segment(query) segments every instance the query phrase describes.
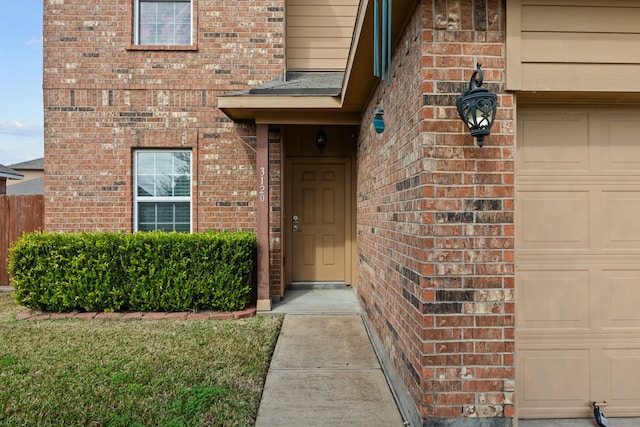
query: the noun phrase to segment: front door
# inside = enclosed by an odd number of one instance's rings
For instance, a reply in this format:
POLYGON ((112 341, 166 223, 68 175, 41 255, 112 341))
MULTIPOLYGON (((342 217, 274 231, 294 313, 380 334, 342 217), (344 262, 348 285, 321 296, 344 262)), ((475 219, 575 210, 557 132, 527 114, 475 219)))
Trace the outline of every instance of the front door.
POLYGON ((346 224, 345 211, 345 163, 336 163, 293 163, 292 168, 291 234, 292 238, 292 282, 345 282, 345 228, 346 224))

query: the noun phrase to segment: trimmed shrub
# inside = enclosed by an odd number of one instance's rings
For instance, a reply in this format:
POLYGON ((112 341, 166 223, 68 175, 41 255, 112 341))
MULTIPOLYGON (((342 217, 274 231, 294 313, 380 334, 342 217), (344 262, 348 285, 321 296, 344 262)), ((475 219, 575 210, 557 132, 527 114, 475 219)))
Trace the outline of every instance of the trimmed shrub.
POLYGON ((235 310, 244 308, 249 302, 251 291, 250 279, 256 255, 257 241, 254 234, 247 232, 186 234, 182 233, 150 232, 129 234, 121 233, 77 233, 59 234, 35 232, 23 235, 10 249, 8 269, 12 279, 16 300, 21 304, 34 309, 57 312, 76 311, 140 311, 235 310))

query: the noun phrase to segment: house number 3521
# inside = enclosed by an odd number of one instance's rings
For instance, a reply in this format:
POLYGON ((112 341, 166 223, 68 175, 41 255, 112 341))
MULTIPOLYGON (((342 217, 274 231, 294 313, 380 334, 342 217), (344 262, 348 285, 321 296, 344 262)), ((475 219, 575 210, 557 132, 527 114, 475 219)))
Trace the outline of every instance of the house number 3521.
POLYGON ((265 201, 265 192, 266 188, 265 183, 265 168, 261 166, 260 171, 260 178, 259 195, 259 199, 260 203, 264 203, 265 201))

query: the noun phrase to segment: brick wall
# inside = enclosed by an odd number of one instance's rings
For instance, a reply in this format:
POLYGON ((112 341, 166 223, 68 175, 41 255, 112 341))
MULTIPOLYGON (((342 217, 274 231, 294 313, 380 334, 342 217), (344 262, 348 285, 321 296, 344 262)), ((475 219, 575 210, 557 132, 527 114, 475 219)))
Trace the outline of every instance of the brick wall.
POLYGON ((270 295, 279 295, 282 281, 282 232, 281 228, 282 220, 282 172, 282 136, 279 129, 272 129, 269 135, 269 204, 270 208, 269 215, 269 235, 270 257, 269 275, 270 295))
POLYGON ((390 86, 381 83, 365 113, 358 146, 357 215, 358 276, 358 294, 366 311, 416 402, 421 399, 420 338, 422 327, 422 313, 413 307, 410 295, 418 293, 422 271, 424 249, 428 239, 423 222, 422 194, 423 164, 427 156, 420 129, 422 100, 420 90, 420 29, 419 24, 422 14, 418 11, 413 16, 393 58, 393 79, 390 86), (375 108, 383 108, 386 131, 376 135, 371 123, 375 108))
POLYGON ((504 2, 491 0, 423 0, 413 15, 393 56, 393 80, 390 87, 381 82, 366 112, 359 143, 358 212, 359 297, 394 364, 417 405, 425 426, 509 426, 514 418, 514 350, 513 151, 513 96, 504 93, 504 2), (483 64, 485 87, 500 95, 498 118, 483 148, 478 148, 454 108, 456 99, 466 86, 477 61, 483 64), (384 108, 387 130, 381 135, 374 134, 370 121, 374 108, 384 108))
POLYGON ((255 229, 255 128, 251 125, 239 125, 232 122, 216 108, 218 94, 256 85, 274 78, 284 70, 284 0, 245 2, 234 0, 207 1, 194 0, 196 46, 161 50, 132 46, 132 0, 57 0, 45 2, 44 95, 45 119, 45 227, 48 231, 107 230, 129 231, 133 230, 132 153, 135 148, 190 148, 193 152, 193 215, 194 231, 213 230, 255 229))

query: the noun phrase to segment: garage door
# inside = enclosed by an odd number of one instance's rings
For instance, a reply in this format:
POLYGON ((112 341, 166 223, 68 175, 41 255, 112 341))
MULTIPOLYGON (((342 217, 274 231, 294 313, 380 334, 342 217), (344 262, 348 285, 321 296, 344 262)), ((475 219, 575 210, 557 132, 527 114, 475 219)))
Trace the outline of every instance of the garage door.
POLYGON ((531 109, 518 111, 516 192, 517 304, 517 393, 519 418, 589 417, 591 401, 607 401, 606 416, 640 416, 640 110, 588 109, 546 111, 531 109))

